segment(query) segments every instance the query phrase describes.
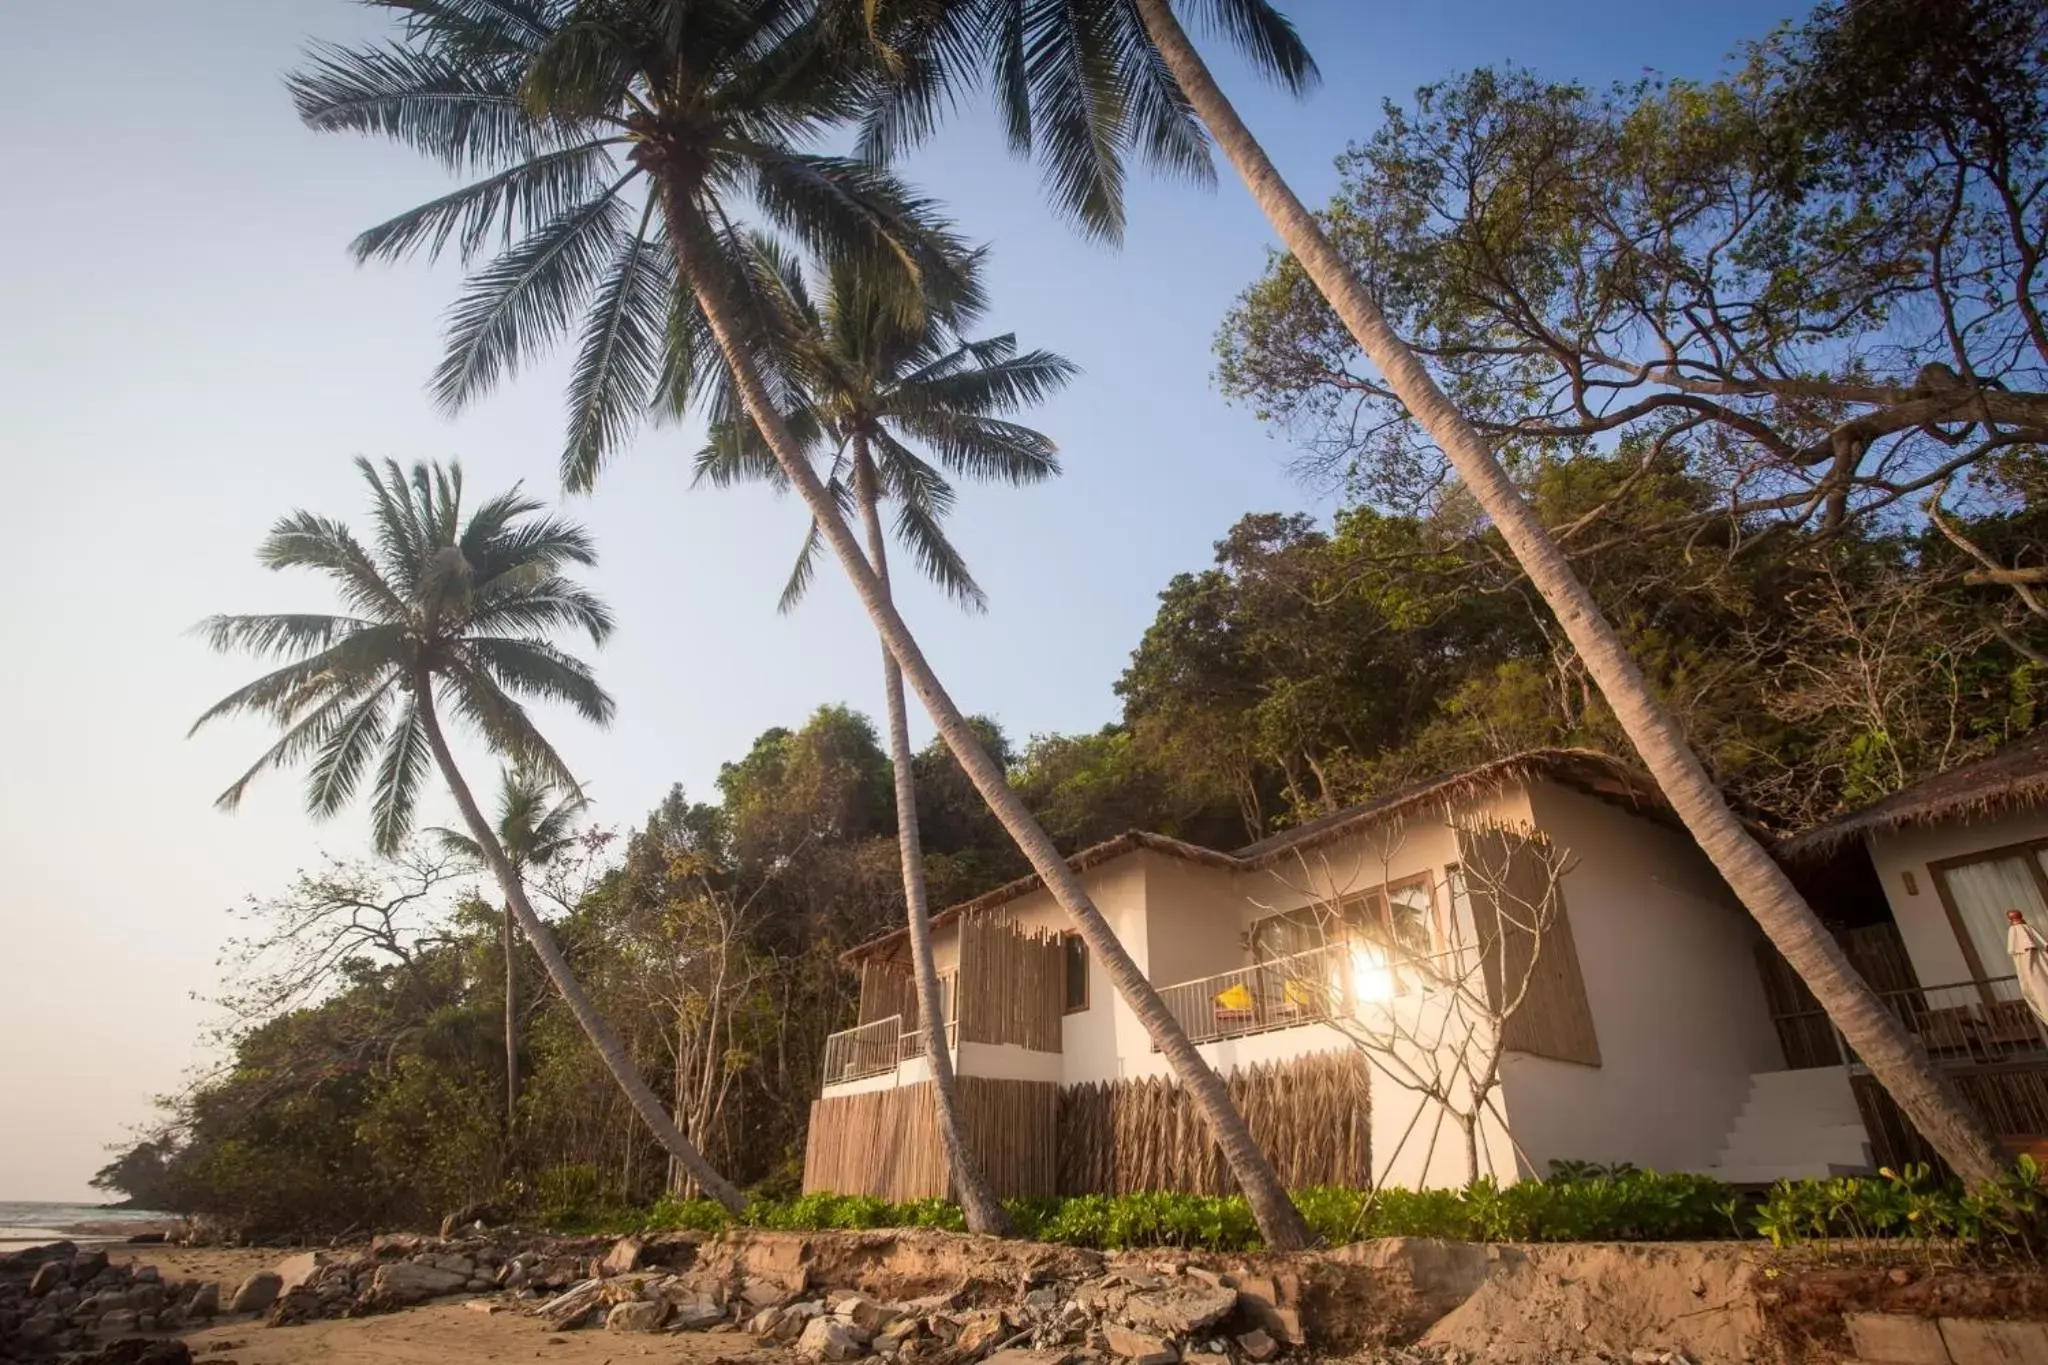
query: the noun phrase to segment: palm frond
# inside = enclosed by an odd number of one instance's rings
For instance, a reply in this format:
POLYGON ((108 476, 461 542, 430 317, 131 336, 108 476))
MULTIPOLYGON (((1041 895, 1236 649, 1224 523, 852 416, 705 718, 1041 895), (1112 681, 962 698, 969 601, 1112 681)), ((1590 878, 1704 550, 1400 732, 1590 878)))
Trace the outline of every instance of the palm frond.
POLYGON ((389 675, 355 706, 323 742, 311 768, 307 788, 307 808, 317 819, 331 816, 348 803, 355 791, 362 772, 385 733, 387 703, 393 687, 394 679, 389 675))
POLYGON ((432 757, 418 698, 409 694, 388 737, 374 781, 371 807, 373 843, 377 851, 388 856, 400 848, 412 831, 420 789, 432 757))
POLYGON ((612 149, 625 140, 613 138, 585 141, 540 153, 504 170, 400 214, 357 235, 349 248, 359 263, 374 259, 397 260, 417 252, 436 260, 453 240, 461 263, 467 267, 497 236, 501 250, 510 247, 513 235, 526 236, 591 198, 617 171, 612 149))
POLYGON ((380 571, 395 594, 408 603, 413 599, 432 539, 416 515, 407 480, 396 461, 387 459, 381 470, 365 457, 358 457, 353 461, 373 495, 372 515, 377 527, 377 540, 381 558, 380 571))
POLYGON ((306 66, 288 76, 286 83, 302 122, 318 132, 348 131, 384 137, 403 143, 459 172, 521 159, 549 145, 550 125, 529 117, 517 99, 516 81, 504 66, 478 62, 418 44, 393 43, 381 46, 354 48, 323 44, 312 48, 306 66))
POLYGON ((1035 350, 1025 354, 905 382, 892 394, 891 411, 913 417, 938 412, 985 416, 1036 406, 1063 389, 1080 371, 1073 363, 1049 351, 1035 350))
POLYGON ((612 699, 596 681, 593 671, 579 659, 541 640, 530 638, 482 636, 465 640, 463 650, 480 674, 488 676, 498 688, 568 705, 589 722, 601 726, 609 724, 616 707, 612 699))
POLYGON ((375 6, 399 12, 407 36, 469 59, 493 60, 532 54, 545 45, 575 0, 367 0, 375 6))
POLYGON ((987 595, 971 575, 962 557, 944 532, 940 517, 929 504, 909 498, 898 501, 894 528, 897 538, 909 548, 920 570, 964 607, 974 611, 986 611, 987 595))
POLYGON ((753 196, 765 217, 822 257, 850 257, 868 271, 897 276, 911 285, 905 296, 951 297, 965 285, 967 250, 929 200, 912 192, 888 170, 857 159, 801 154, 758 144, 746 150, 754 171, 753 196))
POLYGON ((655 202, 650 198, 636 231, 624 237, 585 321, 580 352, 570 380, 568 435, 561 459, 563 485, 574 490, 589 490, 608 456, 630 436, 644 416, 665 363, 670 300, 676 289, 672 254, 648 235, 655 202))
POLYGON ((351 531, 340 522, 301 510, 288 515, 276 522, 257 552, 259 561, 269 569, 312 568, 329 574, 341 585, 344 599, 353 609, 385 621, 403 615, 404 602, 351 531))
POLYGON ((1292 23, 1267 0, 1191 0, 1194 7, 1214 30, 1229 40, 1254 68, 1296 95, 1308 93, 1320 80, 1319 70, 1292 23))
POLYGON ((354 695, 347 692, 336 692, 292 725, 239 777, 214 800, 216 808, 231 811, 237 808, 253 781, 267 771, 291 766, 326 742, 346 717, 354 695))
POLYGON ((487 860, 480 845, 470 836, 446 827, 434 826, 422 831, 443 854, 472 863, 479 867, 487 866, 487 860))
MULTIPOLYGON (((346 634, 331 645, 265 675, 231 693, 204 712, 189 729, 187 737, 214 720, 236 713, 258 713, 282 723, 292 723, 308 706, 333 696, 352 697, 373 686, 382 672, 405 659, 407 641, 402 625, 378 625, 346 634)), ((224 628, 219 637, 222 651, 238 648, 235 629, 224 628)), ((215 618, 219 621, 260 620, 264 618, 215 618)))
POLYGON ((495 594, 475 608, 468 624, 473 631, 501 634, 571 630, 586 634, 597 646, 607 641, 616 623, 608 606, 593 592, 559 575, 550 575, 535 582, 495 594))
POLYGON ((430 388, 443 408, 457 410, 560 336, 596 290, 626 222, 627 209, 619 194, 636 171, 616 180, 589 201, 551 221, 471 275, 449 317, 447 354, 437 369, 430 388))
MULTIPOLYGON (((456 713, 479 732, 496 751, 565 790, 580 793, 581 788, 559 755, 535 727, 526 712, 484 668, 459 662, 451 664, 442 676, 442 696, 451 702, 456 713)), ((605 715, 609 715, 610 698, 604 697, 605 715)))

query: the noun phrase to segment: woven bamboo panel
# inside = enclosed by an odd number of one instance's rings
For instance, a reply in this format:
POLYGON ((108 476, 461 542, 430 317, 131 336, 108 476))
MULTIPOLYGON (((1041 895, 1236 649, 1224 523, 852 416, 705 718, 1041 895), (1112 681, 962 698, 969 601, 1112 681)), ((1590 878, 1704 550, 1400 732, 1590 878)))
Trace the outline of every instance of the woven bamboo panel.
POLYGON ((914 980, 908 967, 870 959, 862 964, 858 1024, 864 1025, 893 1016, 902 1016, 904 1030, 914 1032, 920 1021, 919 1000, 914 980))
POLYGON ((960 951, 956 1010, 961 1042, 1012 1044, 1043 1052, 1061 1052, 1065 959, 1059 936, 1022 931, 1007 921, 970 916, 959 920, 960 951))
MULTIPOLYGON (((1232 1193, 1236 1186, 1201 1116, 1176 1083, 1164 1078, 1083 1084, 1060 1091, 1058 1190, 1063 1194, 1175 1191, 1216 1194, 1232 1193)), ((1368 1186, 1371 1182, 1369 1071, 1361 1058, 1347 1051, 1243 1068, 1225 1079, 1232 1101, 1285 1184, 1293 1189, 1321 1185, 1368 1186)))
POLYGON ((1502 1023, 1502 1039, 1508 1050, 1592 1066, 1601 1065, 1601 1054, 1561 884, 1555 888, 1555 902, 1547 908, 1549 922, 1538 937, 1530 927, 1542 911, 1548 878, 1527 837, 1507 829, 1460 830, 1458 834, 1461 861, 1468 870, 1468 890, 1490 998, 1497 1001, 1520 991, 1520 1003, 1502 1023), (1510 898, 1504 915, 1498 900, 1510 898))
MULTIPOLYGON (((812 1102, 803 1187, 805 1191, 871 1195, 897 1201, 950 1195, 951 1185, 932 1107, 932 1087, 929 1082, 812 1102)), ((998 1197, 1047 1195, 1055 1192, 1057 1099, 1052 1083, 957 1077, 964 1137, 998 1197)))

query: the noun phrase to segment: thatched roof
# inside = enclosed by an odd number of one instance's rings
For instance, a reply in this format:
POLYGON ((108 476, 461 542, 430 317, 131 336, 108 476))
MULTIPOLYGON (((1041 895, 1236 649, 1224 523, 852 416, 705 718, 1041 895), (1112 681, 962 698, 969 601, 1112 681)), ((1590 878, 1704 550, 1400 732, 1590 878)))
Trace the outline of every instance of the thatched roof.
MULTIPOLYGON (((1227 854, 1149 831, 1131 831, 1080 850, 1065 861, 1076 874, 1142 850, 1228 871, 1257 870, 1426 805, 1451 806, 1487 797, 1532 778, 1547 779, 1619 805, 1639 815, 1675 826, 1677 820, 1650 779, 1615 758, 1588 749, 1545 749, 1516 754, 1457 773, 1436 776, 1282 832, 1227 854)), ((1043 879, 1032 873, 931 916, 936 928, 960 917, 988 911, 1043 888, 1043 879)), ((899 929, 847 949, 841 959, 850 963, 892 954, 907 943, 907 929, 899 929)))
POLYGON ((1948 822, 1988 820, 2048 803, 2048 728, 2039 729, 1983 758, 1926 778, 1872 805, 1838 816, 1783 842, 1776 851, 1783 858, 1795 861, 1817 860, 1869 835, 1948 822))

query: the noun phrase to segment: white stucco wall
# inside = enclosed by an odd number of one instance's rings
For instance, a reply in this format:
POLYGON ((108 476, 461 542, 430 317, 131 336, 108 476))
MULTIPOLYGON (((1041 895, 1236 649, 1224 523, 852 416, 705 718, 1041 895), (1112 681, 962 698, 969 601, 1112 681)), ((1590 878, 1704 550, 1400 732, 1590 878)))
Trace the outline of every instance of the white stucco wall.
MULTIPOLYGON (((2048 808, 2039 808, 1994 819, 1949 821, 1936 826, 1906 829, 1869 836, 1866 846, 1921 986, 1933 987, 1967 980, 1972 976, 1953 927, 1935 889, 1930 863, 1963 857, 2012 844, 2048 838, 2048 808), (1917 894, 1908 892, 1904 880, 1909 871, 1917 887, 1917 894)), ((2002 974, 1995 964, 1985 964, 1993 975, 2002 974)))
POLYGON ((1758 932, 1690 839, 1599 800, 1541 781, 1529 790, 1534 823, 1575 859, 1564 881, 1564 895, 1601 1055, 1598 1068, 1512 1053, 1505 1064, 1502 1094, 1508 1123, 1540 1176, 1555 1159, 1622 1161, 1665 1170, 1701 1169, 1713 1163, 1748 1093, 1751 1073, 1784 1067, 1753 954, 1758 932))

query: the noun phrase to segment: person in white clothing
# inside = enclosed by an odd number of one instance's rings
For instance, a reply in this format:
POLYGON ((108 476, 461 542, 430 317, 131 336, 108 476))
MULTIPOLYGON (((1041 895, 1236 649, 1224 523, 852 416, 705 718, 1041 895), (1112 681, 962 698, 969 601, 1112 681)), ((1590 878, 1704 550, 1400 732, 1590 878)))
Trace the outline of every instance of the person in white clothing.
POLYGON ((2048 943, 2018 909, 2009 909, 2008 949, 2012 958, 2020 994, 2037 1018, 2048 1025, 2048 943))

